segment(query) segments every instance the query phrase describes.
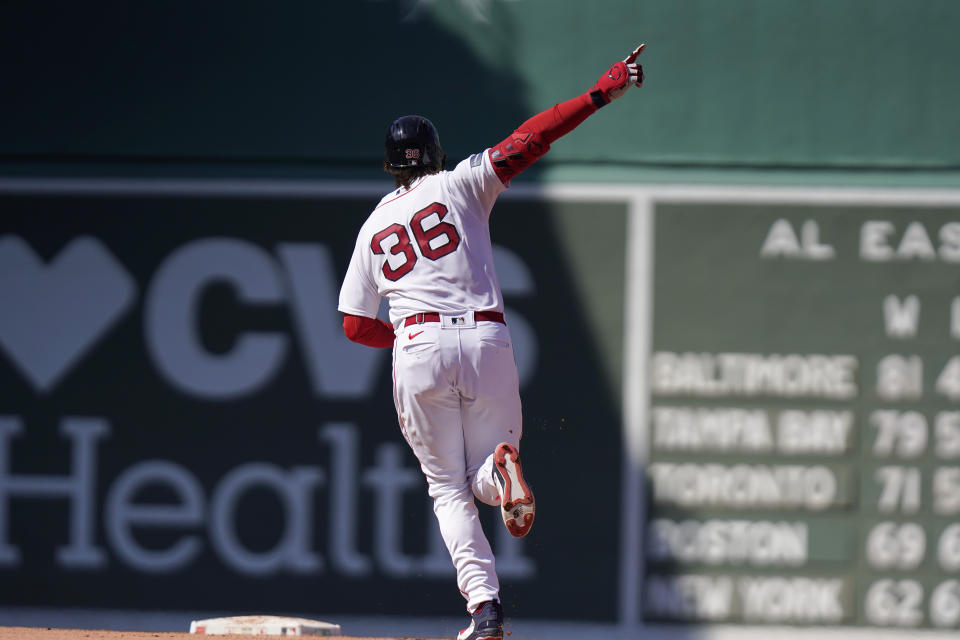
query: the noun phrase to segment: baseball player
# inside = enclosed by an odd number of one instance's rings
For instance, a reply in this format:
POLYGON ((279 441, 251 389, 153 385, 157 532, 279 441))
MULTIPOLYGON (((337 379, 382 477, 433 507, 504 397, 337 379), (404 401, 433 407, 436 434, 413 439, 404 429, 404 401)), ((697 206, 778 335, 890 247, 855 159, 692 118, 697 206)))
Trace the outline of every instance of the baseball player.
POLYGON ((422 116, 404 116, 391 123, 386 135, 384 169, 395 178, 396 189, 385 195, 361 227, 339 297, 338 309, 344 314, 344 330, 348 339, 369 346, 393 349, 394 400, 402 433, 425 474, 443 539, 455 565, 458 585, 473 619, 457 640, 483 640, 503 637, 503 617, 493 553, 480 525, 475 499, 500 509, 505 526, 513 536, 523 537, 531 530, 535 513, 535 498, 523 476, 519 453, 522 428, 518 376, 500 288, 494 268, 488 218, 496 200, 514 178, 547 152, 552 144, 600 108, 623 95, 631 85, 642 86, 643 72, 636 60, 645 47, 641 44, 624 60, 613 65, 588 91, 530 118, 498 144, 468 158, 447 172, 437 130, 422 116), (375 318, 383 296, 390 301, 389 323, 375 318))

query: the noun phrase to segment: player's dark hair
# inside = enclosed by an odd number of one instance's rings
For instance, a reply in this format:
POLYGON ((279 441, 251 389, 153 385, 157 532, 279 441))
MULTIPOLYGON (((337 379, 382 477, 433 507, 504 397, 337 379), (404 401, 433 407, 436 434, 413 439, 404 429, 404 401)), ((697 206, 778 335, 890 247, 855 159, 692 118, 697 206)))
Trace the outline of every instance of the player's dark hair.
POLYGON ((395 186, 409 189, 413 182, 422 176, 435 174, 441 171, 443 167, 431 166, 399 167, 392 167, 385 161, 383 165, 385 171, 393 176, 395 181, 395 186))

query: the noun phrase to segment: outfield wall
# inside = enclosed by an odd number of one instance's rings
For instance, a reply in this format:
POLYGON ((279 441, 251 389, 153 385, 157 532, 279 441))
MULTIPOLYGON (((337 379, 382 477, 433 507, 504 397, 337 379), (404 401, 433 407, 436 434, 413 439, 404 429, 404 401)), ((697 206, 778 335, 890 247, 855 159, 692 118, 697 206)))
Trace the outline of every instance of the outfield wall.
POLYGON ((662 171, 771 171, 790 181, 789 172, 853 172, 847 179, 866 180, 864 173, 883 172, 888 184, 909 180, 955 180, 960 167, 960 92, 955 81, 954 35, 960 24, 960 6, 948 0, 915 3, 898 0, 732 0, 560 2, 544 0, 359 0, 347 2, 288 2, 269 6, 231 3, 147 2, 103 12, 86 3, 12 4, 0 9, 0 51, 7 93, 0 122, 0 160, 7 172, 53 171, 228 174, 285 173, 345 177, 378 172, 383 130, 396 116, 419 112, 433 118, 451 159, 459 159, 498 142, 527 117, 586 90, 607 67, 642 41, 649 45, 642 57, 648 80, 641 93, 616 102, 554 147, 547 165, 596 180, 663 179, 662 171))
MULTIPOLYGON (((492 228, 521 373, 526 466, 538 489, 538 536, 516 542, 487 514, 507 601, 519 618, 584 620, 625 627, 663 623, 957 628, 958 386, 960 306, 954 285, 960 256, 960 196, 957 192, 567 187, 510 192, 500 204, 492 228), (561 612, 542 584, 563 584, 578 610, 561 612)), ((362 184, 58 180, 4 184, 3 298, 20 302, 3 318, 2 545, 7 604, 152 610, 273 610, 401 615, 414 606, 424 615, 443 616, 459 603, 413 457, 396 437, 387 354, 351 345, 342 338, 334 302, 355 229, 373 192, 362 184)))
MULTIPOLYGON (((0 558, 5 574, 2 599, 6 604, 147 609, 328 610, 346 613, 445 615, 463 607, 417 464, 400 437, 392 404, 389 351, 362 348, 345 340, 335 302, 357 228, 376 195, 363 186, 309 185, 298 191, 262 193, 238 181, 239 194, 226 189, 99 188, 95 193, 6 192, 0 246, 7 311, 0 322, 3 339, 0 558)), ((619 390, 592 334, 589 308, 575 291, 617 281, 623 291, 623 255, 575 282, 551 202, 507 201, 498 213, 497 260, 520 371, 526 410, 524 443, 528 473, 546 488, 539 500, 542 538, 514 542, 489 509, 490 536, 496 544, 505 598, 544 619, 556 612, 541 584, 571 583, 567 593, 581 601, 576 617, 615 620, 616 553, 588 551, 617 548, 616 513, 599 526, 569 527, 575 504, 588 504, 594 488, 574 479, 586 473, 617 498, 620 474, 619 390)), ((622 204, 609 210, 611 234, 624 238, 625 210, 622 204)))

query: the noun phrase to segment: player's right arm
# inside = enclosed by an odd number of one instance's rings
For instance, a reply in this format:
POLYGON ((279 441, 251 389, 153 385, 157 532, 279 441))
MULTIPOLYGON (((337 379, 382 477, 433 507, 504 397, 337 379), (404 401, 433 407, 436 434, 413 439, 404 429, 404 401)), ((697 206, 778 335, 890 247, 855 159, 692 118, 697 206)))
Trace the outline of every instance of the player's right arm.
POLYGON ((346 337, 353 342, 376 348, 388 348, 394 346, 395 336, 392 325, 382 320, 365 316, 344 313, 344 319, 343 326, 346 337))
POLYGON ((623 95, 632 86, 643 86, 643 70, 636 60, 645 48, 645 44, 641 44, 622 61, 616 63, 585 93, 547 109, 524 122, 510 135, 489 151, 494 171, 502 183, 506 184, 514 177, 530 166, 546 153, 553 142, 574 129, 597 110, 623 95))
POLYGON ((346 337, 352 341, 368 346, 379 348, 391 347, 395 338, 392 325, 376 317, 380 301, 380 296, 376 284, 371 277, 370 253, 363 229, 360 233, 340 291, 338 309, 344 316, 343 327, 346 337))

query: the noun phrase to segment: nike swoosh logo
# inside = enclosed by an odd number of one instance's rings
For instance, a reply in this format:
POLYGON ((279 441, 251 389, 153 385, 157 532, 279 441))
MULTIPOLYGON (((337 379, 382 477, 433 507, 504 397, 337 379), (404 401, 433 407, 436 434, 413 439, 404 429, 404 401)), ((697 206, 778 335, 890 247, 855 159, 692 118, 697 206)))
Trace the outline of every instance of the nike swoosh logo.
POLYGON ((408 334, 408 339, 412 340, 413 339, 424 332, 423 330, 414 333, 412 332, 408 334))

